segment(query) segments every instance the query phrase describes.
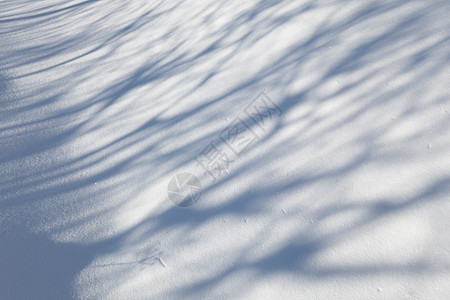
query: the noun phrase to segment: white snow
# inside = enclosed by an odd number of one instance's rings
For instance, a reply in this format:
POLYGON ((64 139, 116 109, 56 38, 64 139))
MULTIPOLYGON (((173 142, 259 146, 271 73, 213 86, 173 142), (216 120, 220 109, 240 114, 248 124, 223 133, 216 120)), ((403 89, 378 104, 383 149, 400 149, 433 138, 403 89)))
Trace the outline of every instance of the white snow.
POLYGON ((51 0, 46 1, 0 0, 0 299, 312 299, 450 299, 450 277, 450 130, 450 2, 445 0, 428 1, 258 0, 239 1, 51 0), (242 154, 227 152, 232 161, 226 173, 213 180, 195 160, 211 142, 229 150, 219 136, 237 117, 243 120, 259 138, 242 154), (175 175, 188 172, 199 178, 204 188, 197 203, 184 209, 176 206, 168 199, 168 184, 175 175), (244 111, 262 92, 282 110, 260 128, 244 111))

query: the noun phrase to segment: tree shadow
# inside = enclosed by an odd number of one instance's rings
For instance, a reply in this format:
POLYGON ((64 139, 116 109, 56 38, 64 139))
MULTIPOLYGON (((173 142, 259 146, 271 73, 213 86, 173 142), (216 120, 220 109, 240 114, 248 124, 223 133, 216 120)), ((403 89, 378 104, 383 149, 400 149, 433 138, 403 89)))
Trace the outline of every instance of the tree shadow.
MULTIPOLYGON (((0 93, 1 97, 0 122, 0 225, 18 223, 26 239, 9 235, 6 257, 18 263, 10 284, 16 288, 23 278, 30 282, 50 259, 43 252, 51 253, 68 271, 58 268, 27 292, 45 296, 53 291, 50 281, 65 288, 55 296, 69 297, 69 281, 86 291, 79 298, 125 295, 127 290, 136 290, 143 279, 160 286, 149 289, 153 296, 165 297, 165 293, 193 297, 217 295, 242 297, 249 282, 236 282, 225 292, 221 285, 248 270, 264 277, 287 274, 324 281, 331 277, 343 278, 381 274, 434 273, 425 257, 406 263, 313 264, 319 256, 338 247, 342 241, 359 239, 360 233, 378 226, 391 215, 413 213, 419 208, 441 204, 448 193, 448 177, 433 167, 435 175, 398 195, 387 195, 389 179, 366 183, 360 174, 370 178, 373 171, 390 178, 401 177, 400 185, 408 181, 408 165, 418 177, 426 167, 415 167, 411 161, 426 163, 432 156, 422 154, 432 146, 433 166, 448 155, 448 91, 439 83, 448 70, 449 56, 446 50, 450 35, 442 30, 449 22, 437 20, 448 7, 443 1, 426 5, 419 1, 383 3, 344 4, 337 1, 319 2, 259 1, 249 4, 218 2, 206 4, 164 1, 143 4, 130 1, 73 1, 69 3, 41 4, 22 10, 19 4, 0 4, 3 44, 0 54, 0 93), (265 87, 283 111, 283 117, 271 120, 273 126, 236 162, 230 175, 210 184, 206 179, 202 198, 196 206, 184 210, 170 205, 165 190, 172 175, 191 169, 196 155, 226 127, 225 119, 234 117, 265 87), (23 253, 29 261, 43 261, 36 272, 29 275, 13 249, 38 248, 40 260, 34 260, 32 251, 23 253), (237 222, 246 219, 260 236, 259 242, 237 222), (173 248, 155 251, 153 240, 166 240, 173 248), (202 269, 202 275, 193 280, 178 272, 202 269), (60 242, 55 244, 38 235, 24 233, 33 228, 60 242), (336 217, 348 226, 334 229, 328 225, 336 217), (281 226, 297 226, 277 241, 281 226), (203 262, 202 256, 211 257, 215 250, 219 253, 213 261, 203 262), (234 235, 235 245, 218 247, 234 235), (28 43, 28 35, 34 34, 39 43, 28 43), (163 259, 173 260, 173 268, 166 268, 163 259), (251 219, 260 219, 263 226, 251 224, 251 219), (198 250, 189 257, 182 249, 198 250), (261 244, 272 245, 258 251, 261 244), (248 255, 257 252, 256 261, 248 255), (286 36, 286 44, 277 36, 286 36), (214 231, 224 229, 224 236, 214 231), (416 127, 424 121, 430 125, 416 127)), ((243 119, 255 132, 259 128, 248 116, 243 119)), ((448 273, 448 262, 439 272, 448 273)), ((6 296, 13 298, 18 288, 6 296)))
POLYGON ((1 268, 0 277, 1 281, 0 296, 3 299, 71 299, 73 296, 73 290, 71 285, 74 277, 93 259, 92 254, 87 251, 83 246, 75 244, 56 244, 44 236, 34 234, 27 232, 22 226, 11 226, 0 238, 0 264, 1 268))

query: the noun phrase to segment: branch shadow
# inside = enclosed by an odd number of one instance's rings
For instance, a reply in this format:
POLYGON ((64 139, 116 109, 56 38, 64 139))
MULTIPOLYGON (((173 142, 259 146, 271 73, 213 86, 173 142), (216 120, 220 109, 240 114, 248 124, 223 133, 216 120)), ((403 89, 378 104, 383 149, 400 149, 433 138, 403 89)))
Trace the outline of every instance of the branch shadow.
MULTIPOLYGON (((357 177, 360 172, 369 176, 373 164, 383 170, 381 176, 391 176, 389 165, 414 166, 410 160, 423 161, 430 159, 417 144, 434 141, 433 155, 438 161, 448 155, 448 89, 432 83, 449 73, 447 21, 424 25, 450 8, 442 2, 427 5, 419 1, 381 3, 345 4, 335 1, 293 3, 282 1, 259 1, 246 5, 222 2, 202 4, 162 1, 140 5, 129 1, 72 1, 37 4, 26 9, 17 4, 0 4, 1 41, 0 60, 0 144, 0 226, 20 225, 18 237, 9 234, 2 261, 13 261, 8 298, 31 296, 44 299, 73 296, 72 284, 87 290, 76 298, 120 295, 143 277, 162 285, 148 292, 161 298, 171 291, 176 296, 201 297, 209 294, 243 298, 248 282, 235 282, 231 290, 224 291, 221 284, 249 270, 262 277, 287 274, 323 281, 333 277, 345 278, 378 274, 435 274, 425 256, 407 263, 364 263, 348 265, 314 263, 325 251, 333 251, 342 241, 359 238, 360 232, 379 226, 384 219, 442 203, 448 193, 449 179, 443 170, 399 196, 386 196, 381 185, 372 188, 357 177), (271 120, 273 126, 238 160, 231 174, 212 184, 206 182, 199 205, 185 210, 172 206, 164 193, 170 177, 193 164, 196 155, 227 125, 218 121, 233 116, 266 87, 283 111, 283 117, 271 120), (253 225, 262 237, 259 242, 243 240, 251 234, 235 232, 236 245, 225 248, 235 253, 226 258, 219 256, 197 281, 160 283, 158 276, 166 266, 161 256, 176 260, 180 270, 195 269, 201 256, 222 248, 205 248, 190 262, 173 259, 183 248, 207 243, 199 238, 205 227, 220 228, 216 220, 232 219, 237 229, 236 220, 263 219, 263 228, 253 225), (35 259, 32 252, 23 251, 26 259, 42 264, 30 275, 15 253, 15 249, 37 249, 41 256, 35 259), (17 289, 22 279, 31 283, 47 265, 58 267, 28 290, 17 289), (332 229, 326 224, 334 218, 345 218, 346 212, 357 215, 344 228, 332 229), (272 245, 282 223, 299 225, 289 234, 279 238, 279 245, 272 245), (175 249, 155 250, 154 240, 163 240, 165 235, 175 249), (257 250, 255 243, 271 244, 270 250, 257 250), (432 125, 416 128, 411 123, 425 120, 432 125), (52 294, 51 283, 63 287, 59 294, 52 294), (135 253, 125 261, 114 261, 128 252, 135 253), (29 31, 36 35, 37 43, 28 42, 29 31), (59 242, 51 243, 39 234, 43 233, 59 242), (313 189, 327 187, 331 195, 313 189), (312 205, 306 209, 293 198, 312 205), (291 42, 280 44, 279 34, 291 42), (36 236, 25 233, 32 229, 39 232, 36 236), (407 99, 423 97, 412 104, 407 99), (45 252, 60 260, 57 264, 45 252), (324 199, 314 199, 314 191, 324 199), (248 257, 256 251, 258 259, 248 257), (436 116, 433 123, 426 115, 436 116)), ((209 231, 204 235, 213 246, 224 238, 209 231)), ((243 120, 256 132, 258 126, 248 117, 243 120)), ((449 274, 448 264, 444 263, 438 273, 449 274)), ((178 272, 165 268, 167 279, 178 272)))

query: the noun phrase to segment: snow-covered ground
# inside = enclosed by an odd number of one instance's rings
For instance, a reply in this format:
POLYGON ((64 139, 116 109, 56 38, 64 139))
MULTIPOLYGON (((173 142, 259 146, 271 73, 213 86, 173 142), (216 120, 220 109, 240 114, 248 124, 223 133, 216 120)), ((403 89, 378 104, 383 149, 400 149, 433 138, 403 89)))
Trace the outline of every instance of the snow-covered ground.
MULTIPOLYGON (((450 1, 250 0, 246 1, 166 0, 158 1, 136 0, 0 0, 0 299, 276 299, 450 299, 450 17, 450 1), (199 179, 203 190, 192 207, 177 207, 172 201, 169 182, 179 183, 185 172, 199 179), (236 119, 254 137, 243 152, 236 154, 222 138, 236 119), (213 144, 226 166, 214 178, 198 163, 213 144), (250 112, 258 102, 272 105, 262 127, 250 112)), ((239 147, 250 141, 242 137, 239 147)))

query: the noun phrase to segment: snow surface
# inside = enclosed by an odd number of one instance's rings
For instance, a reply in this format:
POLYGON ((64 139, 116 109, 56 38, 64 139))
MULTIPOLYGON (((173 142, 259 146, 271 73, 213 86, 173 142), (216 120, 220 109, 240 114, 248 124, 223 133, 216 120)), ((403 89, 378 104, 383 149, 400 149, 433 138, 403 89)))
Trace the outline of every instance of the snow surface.
POLYGON ((450 1, 247 0, 243 1, 50 0, 46 1, 0 0, 0 299, 290 299, 450 299, 450 116, 450 1), (228 172, 213 182, 197 163, 197 156, 237 117, 246 121, 260 138, 240 156, 234 156, 228 172), (167 188, 174 175, 187 172, 200 178, 204 190, 195 205, 179 208, 169 200, 167 188), (273 117, 263 131, 244 114, 244 109, 263 91, 283 112, 273 117))

